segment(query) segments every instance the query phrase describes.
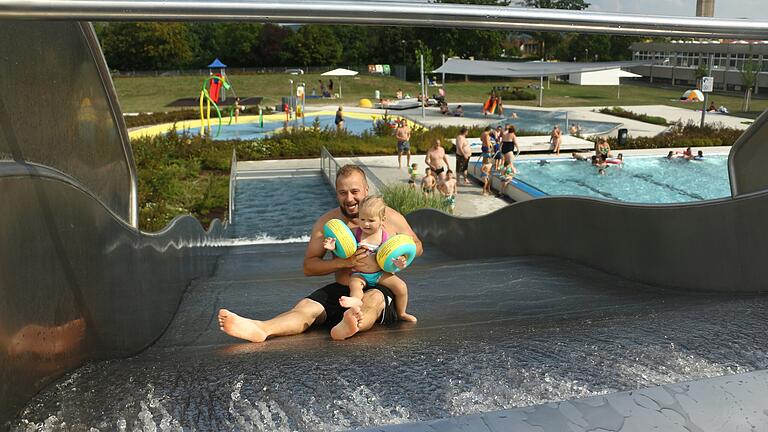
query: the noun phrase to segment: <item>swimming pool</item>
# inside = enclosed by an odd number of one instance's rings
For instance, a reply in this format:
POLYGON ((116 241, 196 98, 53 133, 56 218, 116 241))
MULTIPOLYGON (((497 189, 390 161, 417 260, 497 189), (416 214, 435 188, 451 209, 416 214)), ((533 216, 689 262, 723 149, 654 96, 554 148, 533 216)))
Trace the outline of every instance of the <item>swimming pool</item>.
POLYGON ((266 243, 276 241, 308 241, 308 236, 315 221, 324 213, 337 205, 333 191, 319 172, 310 174, 280 177, 266 177, 238 179, 235 191, 235 212, 233 225, 235 237, 260 241, 266 243), (295 203, 301 203, 300 207, 295 203))
POLYGON ((624 165, 620 167, 613 165, 606 170, 606 175, 598 175, 596 168, 586 161, 564 160, 548 160, 545 165, 538 160, 517 161, 518 174, 516 178, 548 195, 560 195, 583 196, 639 203, 674 203, 696 201, 720 198, 730 196, 730 190, 727 166, 727 155, 721 155, 709 155, 702 161, 669 160, 659 156, 649 157, 645 156, 627 157, 624 165))
MULTIPOLYGON (((323 129, 328 127, 333 128, 337 127, 334 125, 335 115, 320 115, 316 116, 308 115, 305 119, 292 120, 286 123, 285 121, 264 121, 263 127, 257 122, 246 122, 228 125, 226 124, 228 120, 224 120, 219 135, 212 138, 215 140, 231 140, 235 139, 248 140, 253 140, 263 138, 277 131, 287 127, 292 128, 311 128, 316 118, 319 120, 319 127, 323 129)), ((344 123, 345 129, 351 133, 359 135, 365 132, 372 132, 373 128, 374 115, 369 119, 354 118, 350 116, 346 116, 344 123)), ((191 126, 185 129, 179 129, 177 133, 182 133, 199 134, 199 123, 195 126, 191 126)), ((211 123, 214 135, 217 131, 218 119, 212 119, 211 123)))
POLYGON ((504 116, 486 116, 481 113, 481 107, 473 107, 465 109, 465 116, 475 118, 497 118, 501 120, 494 123, 494 127, 497 125, 512 124, 518 129, 528 131, 539 131, 548 135, 555 125, 559 125, 564 134, 568 134, 569 125, 575 123, 580 127, 582 135, 600 134, 609 132, 613 129, 619 127, 621 123, 580 120, 566 119, 567 115, 566 111, 558 111, 526 110, 505 108, 504 112, 504 116), (510 117, 513 112, 519 117, 515 119, 510 117))

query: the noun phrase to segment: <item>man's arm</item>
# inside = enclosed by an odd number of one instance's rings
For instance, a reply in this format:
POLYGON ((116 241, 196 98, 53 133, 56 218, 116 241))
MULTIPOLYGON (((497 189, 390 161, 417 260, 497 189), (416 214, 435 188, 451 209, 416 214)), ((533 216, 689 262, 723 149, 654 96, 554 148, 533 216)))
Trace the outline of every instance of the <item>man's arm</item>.
POLYGON ((386 213, 386 223, 387 231, 392 233, 409 235, 413 239, 417 249, 417 256, 421 256, 423 253, 423 247, 421 241, 412 229, 405 218, 397 211, 387 206, 386 213))

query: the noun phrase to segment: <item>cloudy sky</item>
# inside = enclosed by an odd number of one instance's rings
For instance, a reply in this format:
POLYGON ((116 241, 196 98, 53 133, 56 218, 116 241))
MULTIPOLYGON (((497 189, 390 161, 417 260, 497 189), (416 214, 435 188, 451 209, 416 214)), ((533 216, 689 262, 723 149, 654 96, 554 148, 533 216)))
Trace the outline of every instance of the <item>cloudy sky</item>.
MULTIPOLYGON (((598 12, 609 12, 639 14, 695 16, 696 0, 585 0, 592 5, 588 10, 598 12)), ((766 0, 715 0, 715 17, 722 18, 748 18, 758 20, 768 20, 768 5, 766 0)))

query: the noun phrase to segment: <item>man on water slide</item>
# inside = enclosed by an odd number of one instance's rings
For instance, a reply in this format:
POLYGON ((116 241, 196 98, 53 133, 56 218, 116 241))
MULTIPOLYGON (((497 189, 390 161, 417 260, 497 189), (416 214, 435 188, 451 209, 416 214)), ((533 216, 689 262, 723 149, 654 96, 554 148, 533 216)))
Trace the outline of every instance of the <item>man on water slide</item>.
MULTIPOLYGON (((368 195, 368 185, 364 171, 355 165, 346 165, 336 173, 336 191, 339 207, 329 211, 318 219, 312 229, 310 240, 305 253, 303 269, 306 276, 319 276, 335 273, 335 282, 317 290, 298 302, 292 309, 266 321, 254 320, 239 316, 226 309, 219 309, 218 320, 220 329, 229 335, 253 342, 262 342, 272 336, 286 336, 302 333, 314 324, 332 325, 331 338, 338 340, 346 339, 361 331, 369 330, 376 321, 387 324, 396 320, 393 295, 386 287, 378 286, 365 290, 361 310, 344 309, 339 302, 340 297, 351 295, 348 286, 352 269, 366 258, 367 251, 361 247, 351 258, 343 259, 334 256, 330 259, 324 259, 327 251, 323 246, 324 236, 323 227, 330 219, 342 219, 353 231, 358 225, 358 203, 368 195)), ((402 215, 393 209, 386 207, 385 229, 391 233, 407 234, 414 239, 419 257, 423 252, 422 243, 402 215)))

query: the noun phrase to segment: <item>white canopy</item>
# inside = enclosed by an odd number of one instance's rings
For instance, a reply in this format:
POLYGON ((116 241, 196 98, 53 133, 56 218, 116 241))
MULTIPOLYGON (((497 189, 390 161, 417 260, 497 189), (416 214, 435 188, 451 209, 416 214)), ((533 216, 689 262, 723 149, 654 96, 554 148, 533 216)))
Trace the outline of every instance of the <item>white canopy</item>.
POLYGON ((345 76, 353 76, 358 75, 358 72, 342 68, 338 68, 321 74, 323 76, 336 76, 340 77, 345 76))
POLYGON ((353 76, 358 75, 358 72, 342 68, 338 68, 321 74, 321 76, 334 76, 339 77, 339 97, 342 97, 341 82, 341 77, 348 76, 353 76))

